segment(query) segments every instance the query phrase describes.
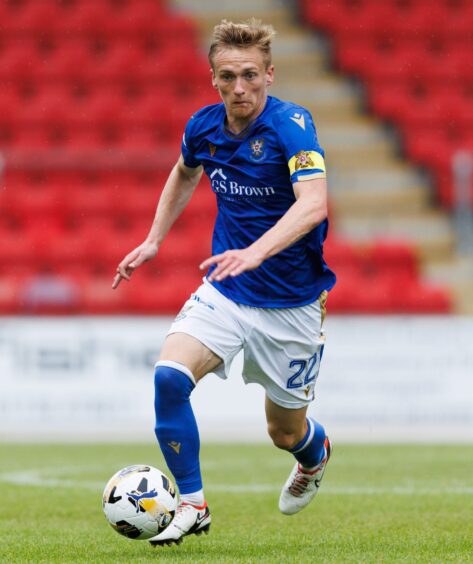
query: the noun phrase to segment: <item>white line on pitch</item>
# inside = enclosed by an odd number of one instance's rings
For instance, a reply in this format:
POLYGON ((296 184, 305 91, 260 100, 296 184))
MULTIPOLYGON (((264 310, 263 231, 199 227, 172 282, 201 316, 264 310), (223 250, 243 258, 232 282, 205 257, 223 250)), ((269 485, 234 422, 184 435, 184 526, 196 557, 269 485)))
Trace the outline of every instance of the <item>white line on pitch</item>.
MULTIPOLYGON (((473 495, 473 486, 457 486, 437 487, 434 484, 431 488, 410 486, 379 487, 375 486, 332 486, 328 484, 320 491, 325 495, 418 495, 473 495)), ((0 473, 0 482, 18 485, 35 486, 51 488, 73 488, 101 492, 105 484, 101 482, 89 480, 78 480, 52 477, 54 473, 63 470, 55 468, 50 471, 46 469, 4 473, 0 473)), ((210 483, 205 486, 206 491, 233 494, 251 494, 279 492, 281 484, 214 484, 210 483)))
MULTIPOLYGON (((322 494, 337 495, 429 495, 443 495, 448 494, 469 495, 473 495, 473 487, 464 486, 456 487, 432 487, 431 489, 423 487, 417 488, 413 486, 400 487, 396 487, 344 486, 337 486, 323 485, 321 491, 322 494)), ((280 491, 281 485, 261 484, 210 484, 204 488, 209 491, 232 493, 270 493, 280 491)))

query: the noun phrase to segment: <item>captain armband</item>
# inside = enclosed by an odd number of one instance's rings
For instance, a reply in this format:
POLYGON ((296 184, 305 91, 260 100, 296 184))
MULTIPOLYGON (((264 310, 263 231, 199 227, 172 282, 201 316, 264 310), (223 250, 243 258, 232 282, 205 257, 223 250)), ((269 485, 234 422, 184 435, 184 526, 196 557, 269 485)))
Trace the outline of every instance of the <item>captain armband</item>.
POLYGON ((304 181, 319 178, 326 178, 326 172, 324 159, 321 154, 315 151, 307 151, 301 150, 288 161, 291 178, 296 172, 297 176, 297 181, 304 181))

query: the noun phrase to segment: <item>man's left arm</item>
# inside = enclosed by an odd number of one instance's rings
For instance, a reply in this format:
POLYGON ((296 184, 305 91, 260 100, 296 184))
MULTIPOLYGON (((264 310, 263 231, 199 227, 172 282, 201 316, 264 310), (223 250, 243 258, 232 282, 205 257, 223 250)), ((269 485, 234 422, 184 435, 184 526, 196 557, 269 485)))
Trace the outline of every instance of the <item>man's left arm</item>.
POLYGON ((204 270, 213 264, 217 265, 213 272, 208 277, 209 281, 220 281, 229 276, 236 276, 246 271, 256 269, 265 260, 275 255, 296 242, 327 218, 327 184, 325 178, 317 178, 309 180, 296 182, 293 184, 296 201, 274 226, 247 248, 238 250, 229 250, 221 254, 208 258, 199 267, 204 270))

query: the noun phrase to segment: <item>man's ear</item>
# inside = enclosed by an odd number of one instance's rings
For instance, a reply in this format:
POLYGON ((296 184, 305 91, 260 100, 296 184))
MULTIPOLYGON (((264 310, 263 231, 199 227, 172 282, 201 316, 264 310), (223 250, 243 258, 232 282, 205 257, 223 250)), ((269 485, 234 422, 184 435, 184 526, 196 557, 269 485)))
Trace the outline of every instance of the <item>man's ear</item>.
POLYGON ((266 86, 268 87, 272 85, 274 78, 274 65, 270 65, 266 71, 266 86))
POLYGON ((215 75, 213 69, 210 69, 211 74, 211 78, 212 86, 216 89, 218 90, 218 86, 217 84, 215 75))

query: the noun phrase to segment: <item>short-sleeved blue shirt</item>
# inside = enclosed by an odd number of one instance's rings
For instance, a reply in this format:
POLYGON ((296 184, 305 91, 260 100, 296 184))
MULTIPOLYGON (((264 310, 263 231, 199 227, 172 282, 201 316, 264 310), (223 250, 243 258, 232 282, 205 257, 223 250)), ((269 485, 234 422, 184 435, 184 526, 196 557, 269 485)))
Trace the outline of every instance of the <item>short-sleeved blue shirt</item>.
MULTIPOLYGON (((187 124, 182 144, 182 152, 185 165, 192 168, 203 165, 217 199, 218 212, 213 234, 212 247, 213 255, 232 249, 242 249, 250 245, 274 225, 296 201, 292 183, 325 176, 324 153, 319 144, 311 114, 301 106, 269 96, 264 110, 250 126, 236 137, 225 126, 226 110, 222 103, 205 107, 196 113, 187 124)), ((325 219, 321 224, 294 244, 266 260, 256 269, 212 283, 221 293, 235 302, 256 307, 275 308, 297 307, 313 302, 323 290, 330 290, 335 283, 335 276, 323 260, 323 242, 327 235, 328 223, 325 219)))

